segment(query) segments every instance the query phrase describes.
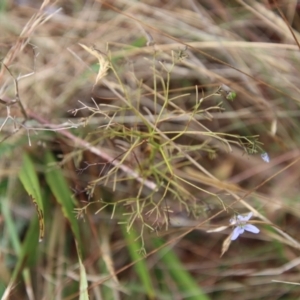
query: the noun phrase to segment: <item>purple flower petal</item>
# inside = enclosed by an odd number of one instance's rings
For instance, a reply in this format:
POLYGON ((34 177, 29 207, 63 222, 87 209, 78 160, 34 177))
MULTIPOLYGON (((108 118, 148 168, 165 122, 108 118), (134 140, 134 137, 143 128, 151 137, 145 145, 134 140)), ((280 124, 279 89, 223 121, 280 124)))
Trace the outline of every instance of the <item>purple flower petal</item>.
POLYGON ((229 221, 229 222, 231 225, 235 225, 236 223, 236 218, 231 218, 229 221))
POLYGON ((244 228, 238 227, 236 227, 233 231, 231 238, 231 240, 236 240, 240 234, 242 234, 244 232, 244 228))
POLYGON ((266 153, 262 153, 261 156, 261 158, 267 163, 271 162, 270 161, 270 157, 269 159, 268 153, 264 152, 266 153))
POLYGON ((244 221, 247 221, 252 217, 253 213, 251 212, 250 211, 248 215, 244 217, 244 221))
POLYGON ((244 228, 245 230, 256 234, 260 232, 260 231, 256 226, 249 224, 245 225, 244 228))
POLYGON ((231 240, 235 240, 237 239, 239 235, 243 234, 245 230, 256 234, 260 232, 260 230, 255 226, 251 224, 247 224, 247 223, 254 213, 250 212, 245 216, 241 215, 234 216, 236 217, 231 219, 230 220, 231 225, 232 225, 236 226, 231 235, 231 240))
POLYGON ((253 213, 251 212, 249 212, 248 215, 244 216, 242 215, 238 215, 237 218, 239 221, 247 221, 252 217, 253 213))

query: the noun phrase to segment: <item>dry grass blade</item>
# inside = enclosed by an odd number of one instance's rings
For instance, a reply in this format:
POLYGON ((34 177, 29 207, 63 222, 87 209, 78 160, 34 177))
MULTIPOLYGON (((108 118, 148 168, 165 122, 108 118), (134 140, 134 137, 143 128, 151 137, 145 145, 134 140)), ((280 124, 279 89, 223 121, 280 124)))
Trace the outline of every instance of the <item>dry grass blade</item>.
POLYGON ((99 81, 107 75, 107 72, 109 68, 109 63, 107 59, 108 58, 104 58, 104 54, 99 51, 101 50, 99 50, 94 47, 87 47, 86 45, 78 43, 83 48, 88 52, 97 58, 99 62, 99 70, 95 81, 94 88, 99 82, 99 81))
POLYGON ((223 241, 221 253, 220 257, 222 257, 228 250, 230 246, 231 242, 231 235, 230 235, 223 241))
MULTIPOLYGON (((21 53, 29 42, 34 33, 37 29, 38 28, 47 21, 55 14, 59 12, 59 10, 58 10, 51 14, 47 16, 45 14, 43 11, 48 4, 49 2, 48 0, 44 0, 42 3, 40 8, 38 12, 33 16, 23 28, 23 29, 18 38, 16 42, 11 48, 4 58, 3 60, 3 64, 9 67, 13 62, 16 57, 21 53)), ((3 73, 4 69, 2 67, 0 74, 0 79, 3 77, 3 73)))

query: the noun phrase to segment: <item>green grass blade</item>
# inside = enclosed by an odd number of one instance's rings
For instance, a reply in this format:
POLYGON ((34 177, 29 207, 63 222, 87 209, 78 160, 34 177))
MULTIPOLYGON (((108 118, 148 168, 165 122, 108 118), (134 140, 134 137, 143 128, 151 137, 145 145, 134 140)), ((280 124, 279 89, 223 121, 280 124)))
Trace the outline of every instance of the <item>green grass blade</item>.
POLYGON ((87 300, 89 299, 88 290, 88 284, 85 267, 84 266, 81 259, 79 249, 78 251, 78 257, 80 272, 80 286, 79 291, 80 289, 80 295, 79 300, 87 300))
MULTIPOLYGON (((49 186, 58 203, 61 205, 63 213, 66 218, 70 223, 71 228, 77 242, 79 246, 79 249, 82 249, 80 234, 79 229, 78 222, 75 216, 74 211, 75 206, 72 197, 68 184, 60 169, 52 168, 47 171, 45 175, 47 183, 49 186)), ((56 162, 54 158, 51 153, 47 152, 45 157, 47 165, 52 164, 56 162)))
MULTIPOLYGON (((140 240, 134 228, 131 228, 129 233, 128 233, 125 225, 122 225, 123 236, 125 237, 126 241, 127 247, 129 251, 131 258, 132 261, 136 261, 142 257, 142 253, 141 255, 140 251, 142 248, 140 240)), ((139 277, 143 285, 149 299, 155 299, 155 292, 152 284, 151 275, 149 272, 147 265, 145 261, 146 260, 139 260, 134 266, 135 270, 139 277)))
POLYGON ((18 256, 18 261, 16 267, 15 267, 11 278, 11 282, 15 282, 15 281, 20 273, 23 272, 23 276, 26 285, 26 282, 30 282, 30 275, 26 267, 28 265, 33 265, 37 258, 38 245, 38 240, 39 224, 38 220, 35 216, 31 222, 24 241, 22 245, 21 244, 20 252, 18 256))
MULTIPOLYGON (((200 286, 195 281, 188 271, 186 271, 176 255, 171 249, 165 249, 160 250, 159 253, 163 262, 168 269, 173 279, 176 283, 183 295, 187 295, 182 299, 197 300, 209 300, 210 298, 202 291, 200 286)), ((154 238, 153 241, 154 244, 157 248, 163 245, 163 241, 158 238, 154 238)))
POLYGON ((10 205, 10 199, 7 197, 2 197, 1 195, 0 199, 1 205, 1 213, 4 219, 5 224, 8 235, 12 244, 13 248, 16 253, 19 253, 21 248, 20 242, 19 240, 18 231, 16 227, 16 223, 11 214, 10 205))
POLYGON ((31 198, 36 208, 39 221, 39 241, 42 241, 44 236, 44 216, 43 201, 41 195, 40 186, 37 174, 33 163, 29 156, 26 153, 23 157, 23 162, 22 167, 19 173, 19 177, 25 189, 31 198))
MULTIPOLYGON (((32 291, 32 284, 29 269, 27 265, 35 260, 37 256, 37 237, 38 227, 36 218, 32 219, 29 230, 28 230, 23 244, 20 243, 16 220, 14 220, 12 216, 10 207, 11 203, 11 199, 8 195, 5 197, 0 196, 1 210, 7 230, 7 234, 4 234, 9 238, 17 258, 16 265, 13 270, 9 280, 9 282, 5 281, 2 281, 3 286, 0 287, 0 294, 4 299, 8 298, 13 291, 18 276, 22 273, 23 280, 27 290, 28 296, 32 291)), ((7 181, 2 181, 0 188, 0 195, 7 193, 7 181)), ((7 257, 3 257, 3 262, 6 262, 7 257)), ((3 270, 5 267, 3 264, 3 270)))
MULTIPOLYGON (((75 216, 74 211, 75 206, 72 197, 68 184, 60 169, 52 168, 46 173, 46 180, 53 194, 56 198, 57 202, 61 205, 63 213, 66 218, 70 223, 71 228, 75 238, 76 246, 78 255, 78 259, 80 268, 80 300, 85 300, 89 299, 88 292, 88 283, 85 268, 82 262, 82 254, 81 249, 83 249, 83 245, 81 243, 80 233, 79 229, 78 222, 75 216)), ((52 164, 56 162, 53 156, 50 152, 47 152, 45 157, 47 165, 52 164)))

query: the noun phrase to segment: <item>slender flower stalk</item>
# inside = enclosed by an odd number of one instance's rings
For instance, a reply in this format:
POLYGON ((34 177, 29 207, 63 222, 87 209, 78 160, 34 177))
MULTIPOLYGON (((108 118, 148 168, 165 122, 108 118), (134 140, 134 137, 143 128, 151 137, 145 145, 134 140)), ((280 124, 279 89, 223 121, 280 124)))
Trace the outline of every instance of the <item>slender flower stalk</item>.
POLYGON ((245 216, 239 215, 238 215, 230 220, 230 224, 236 226, 231 235, 231 240, 236 240, 239 236, 239 235, 243 234, 245 230, 253 233, 257 234, 261 231, 255 226, 247 223, 252 216, 252 212, 245 216))

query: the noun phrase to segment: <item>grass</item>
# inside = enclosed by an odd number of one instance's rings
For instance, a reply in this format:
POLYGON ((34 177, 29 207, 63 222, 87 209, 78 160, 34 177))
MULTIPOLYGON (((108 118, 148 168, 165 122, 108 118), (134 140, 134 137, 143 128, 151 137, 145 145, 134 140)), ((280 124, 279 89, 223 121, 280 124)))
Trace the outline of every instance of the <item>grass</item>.
POLYGON ((73 6, 65 2, 52 3, 32 1, 26 7, 7 0, 1 7, 0 129, 1 176, 0 187, 1 264, 0 273, 0 295, 5 299, 69 299, 246 299, 297 299, 299 295, 298 253, 300 246, 297 236, 300 216, 298 203, 299 159, 299 73, 297 65, 299 58, 299 9, 296 3, 282 4, 263 1, 152 1, 116 1, 112 4, 100 0, 93 2, 76 1, 73 6), (245 233, 234 242, 229 238, 233 228, 228 221, 235 215, 242 215, 252 211, 251 223, 260 229, 260 234, 245 233), (266 162, 266 152, 271 162, 266 162))

